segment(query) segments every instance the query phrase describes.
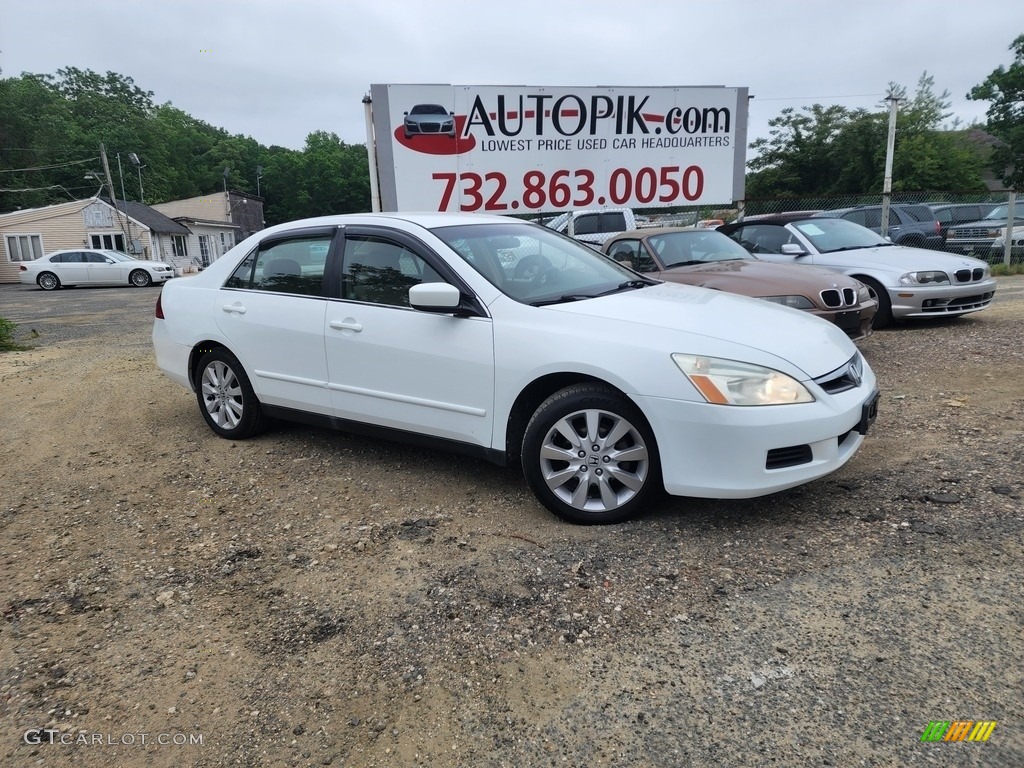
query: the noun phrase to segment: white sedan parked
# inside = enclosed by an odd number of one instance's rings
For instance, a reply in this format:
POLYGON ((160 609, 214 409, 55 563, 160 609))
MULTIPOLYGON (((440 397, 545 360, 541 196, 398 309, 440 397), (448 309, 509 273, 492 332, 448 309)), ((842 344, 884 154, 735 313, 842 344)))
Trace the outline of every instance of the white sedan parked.
POLYGON ((117 251, 93 249, 72 249, 57 251, 30 262, 25 262, 20 265, 19 281, 27 285, 37 284, 43 291, 78 285, 128 285, 143 287, 156 283, 163 283, 173 276, 173 268, 162 262, 140 260, 117 251))
POLYGON ((646 506, 663 490, 682 496, 740 498, 764 495, 813 480, 841 467, 860 446, 876 412, 878 396, 873 372, 843 331, 809 313, 742 296, 651 280, 548 228, 506 217, 436 213, 347 215, 304 220, 269 228, 247 239, 197 276, 168 282, 158 300, 152 336, 157 364, 171 379, 195 393, 201 415, 215 433, 230 440, 253 436, 273 417, 439 446, 504 464, 518 463, 539 500, 559 517, 578 523, 619 522, 646 506), (515 265, 528 256, 542 256, 546 267, 531 275, 516 275, 515 265))

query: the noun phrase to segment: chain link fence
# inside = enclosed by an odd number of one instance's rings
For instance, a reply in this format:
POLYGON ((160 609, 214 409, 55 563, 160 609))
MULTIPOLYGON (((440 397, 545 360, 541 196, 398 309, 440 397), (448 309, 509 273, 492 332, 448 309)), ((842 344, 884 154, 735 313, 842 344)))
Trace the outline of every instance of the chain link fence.
MULTIPOLYGON (((1024 202, 1008 190, 991 190, 983 193, 947 191, 895 192, 891 193, 888 235, 893 242, 980 258, 994 264, 1006 263, 1007 214, 1012 202, 1015 225, 1010 228, 1011 243, 1008 264, 1024 264, 1024 202)), ((639 226, 715 226, 751 216, 790 213, 841 216, 880 233, 882 197, 879 192, 835 197, 817 196, 780 198, 750 198, 730 206, 699 206, 666 210, 637 211, 639 226)))

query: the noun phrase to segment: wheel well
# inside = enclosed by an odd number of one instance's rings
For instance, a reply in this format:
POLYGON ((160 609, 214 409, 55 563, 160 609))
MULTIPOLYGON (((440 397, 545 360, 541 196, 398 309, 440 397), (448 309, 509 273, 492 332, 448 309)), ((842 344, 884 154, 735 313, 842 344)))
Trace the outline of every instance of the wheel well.
POLYGON ((600 379, 580 373, 560 373, 544 376, 534 381, 521 391, 509 414, 506 429, 506 464, 511 467, 519 463, 522 443, 527 424, 538 407, 551 395, 569 386, 584 383, 600 384, 624 395, 618 388, 600 379))
POLYGON ((188 373, 189 381, 195 384, 196 367, 200 358, 205 354, 216 349, 228 349, 225 345, 215 341, 206 340, 198 343, 191 350, 188 363, 188 373))

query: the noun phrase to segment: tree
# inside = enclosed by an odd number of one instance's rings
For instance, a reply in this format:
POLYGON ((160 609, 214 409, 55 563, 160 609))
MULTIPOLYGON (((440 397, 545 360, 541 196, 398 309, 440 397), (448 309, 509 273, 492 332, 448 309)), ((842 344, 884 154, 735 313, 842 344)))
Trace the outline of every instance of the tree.
POLYGON ((1024 187, 1024 35, 1019 35, 1009 47, 1015 54, 1014 61, 1007 67, 1000 66, 991 73, 982 84, 974 87, 967 95, 968 99, 992 102, 987 111, 987 130, 1004 143, 994 147, 991 159, 993 169, 1006 185, 1017 188, 1024 187))
MULTIPOLYGON (((788 108, 770 122, 770 139, 757 139, 750 148, 761 153, 748 163, 750 171, 746 185, 748 197, 787 196, 834 196, 881 192, 884 180, 885 154, 889 108, 886 100, 876 112, 816 104, 798 111, 788 108)), ((925 72, 919 80, 914 96, 909 99, 905 88, 890 82, 888 93, 903 104, 898 116, 893 172, 893 189, 909 191, 940 190, 983 190, 981 155, 960 134, 945 129, 943 123, 951 117, 949 93, 935 94, 933 77, 925 72)))

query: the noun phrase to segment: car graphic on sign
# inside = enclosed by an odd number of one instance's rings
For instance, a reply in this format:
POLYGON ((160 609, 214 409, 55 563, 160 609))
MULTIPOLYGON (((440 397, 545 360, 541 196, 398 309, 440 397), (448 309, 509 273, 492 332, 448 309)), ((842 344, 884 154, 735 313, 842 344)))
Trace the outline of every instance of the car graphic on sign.
POLYGON ((404 113, 404 133, 406 140, 418 135, 445 135, 455 138, 455 124, 454 113, 447 110, 442 105, 434 104, 417 104, 410 110, 404 113))

